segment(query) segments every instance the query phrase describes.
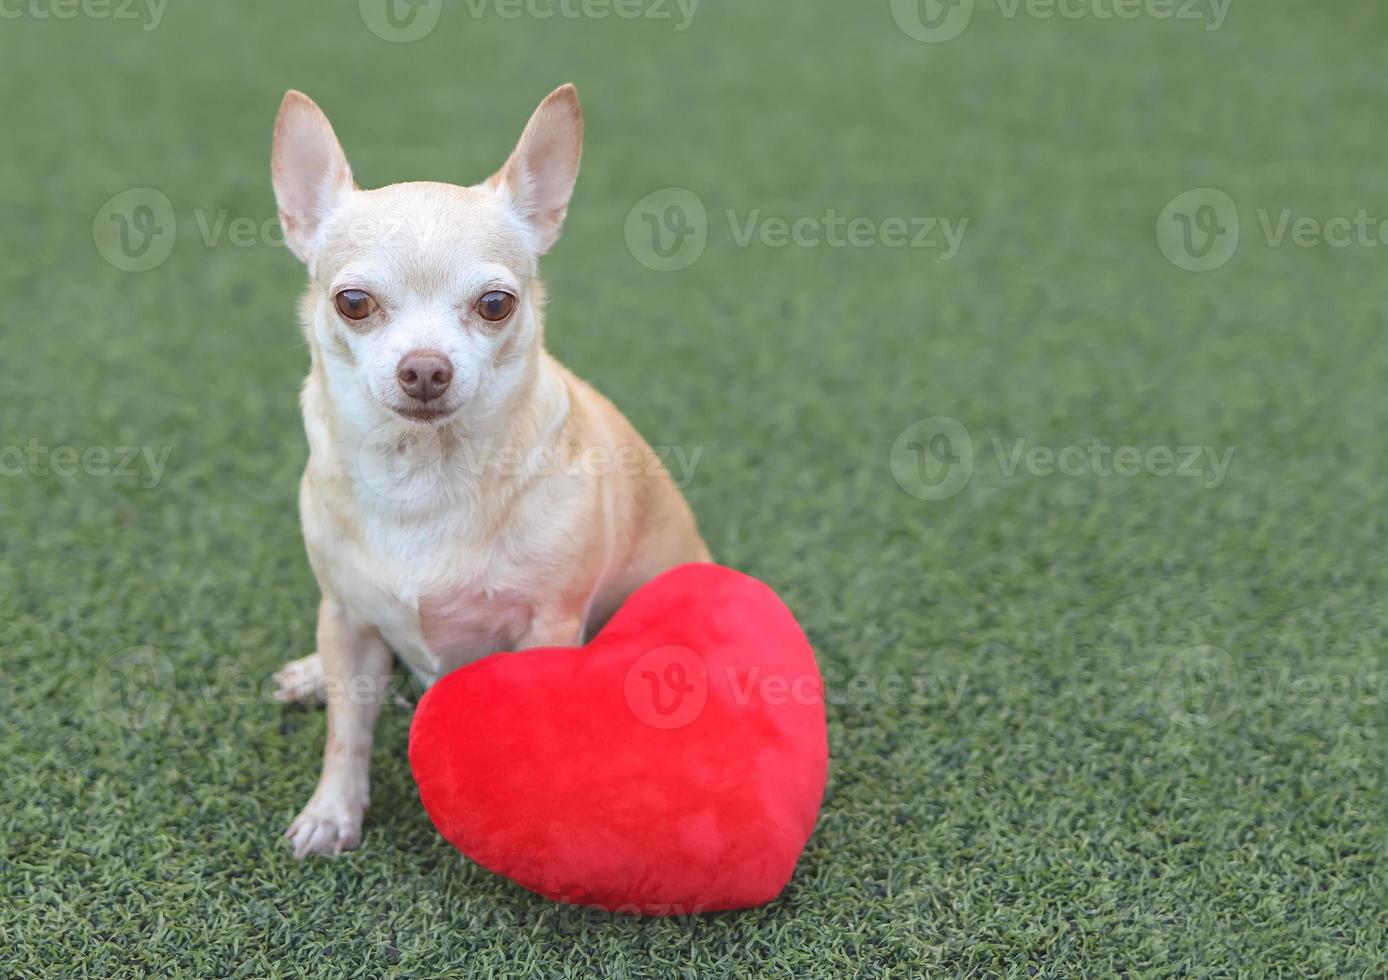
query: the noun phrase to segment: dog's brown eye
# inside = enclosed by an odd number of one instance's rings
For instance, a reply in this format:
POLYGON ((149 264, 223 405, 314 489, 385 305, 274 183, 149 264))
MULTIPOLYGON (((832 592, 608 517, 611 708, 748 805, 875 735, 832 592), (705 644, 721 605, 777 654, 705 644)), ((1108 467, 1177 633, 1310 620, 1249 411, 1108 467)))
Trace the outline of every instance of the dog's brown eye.
POLYGON ((335 304, 338 311, 345 319, 353 321, 363 320, 377 309, 377 305, 370 295, 360 290, 348 289, 340 292, 335 296, 335 304))
POLYGON ((516 303, 516 296, 500 291, 492 291, 482 296, 476 306, 477 312, 486 320, 492 322, 499 322, 509 317, 514 310, 516 303))

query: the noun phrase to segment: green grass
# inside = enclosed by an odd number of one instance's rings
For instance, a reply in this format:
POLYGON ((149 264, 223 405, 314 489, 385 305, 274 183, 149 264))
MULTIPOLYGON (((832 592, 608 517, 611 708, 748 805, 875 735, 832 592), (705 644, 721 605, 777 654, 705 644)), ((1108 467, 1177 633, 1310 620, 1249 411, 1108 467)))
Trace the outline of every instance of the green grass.
POLYGON ((0 518, 0 975, 721 976, 1382 976, 1388 973, 1384 459, 1388 330, 1383 247, 1270 247, 1257 213, 1388 218, 1381 4, 1235 3, 1219 31, 1186 21, 1038 18, 983 0, 962 37, 926 45, 896 29, 887 2, 706 3, 683 33, 660 21, 474 18, 455 3, 422 41, 388 45, 364 28, 355 5, 172 2, 158 25, 88 18, 0 20, 0 229, 0 412, 0 518), (262 682, 281 662, 310 651, 316 592, 299 537, 295 487, 306 453, 295 397, 308 360, 291 313, 303 272, 285 248, 204 241, 199 219, 272 219, 268 130, 284 88, 306 89, 332 116, 362 182, 481 179, 500 163, 537 100, 564 79, 578 83, 589 120, 584 168, 564 238, 548 260, 551 348, 612 397, 654 444, 703 451, 687 493, 717 558, 771 582, 799 614, 830 680, 831 781, 820 824, 785 895, 768 908, 683 922, 616 920, 555 907, 469 864, 435 835, 418 802, 405 759, 409 712, 390 707, 380 724, 365 845, 348 858, 294 863, 279 836, 315 781, 326 718, 269 703, 262 682), (913 248, 739 247, 724 212, 765 217, 969 218, 958 256, 913 248), (1015 441, 1054 449, 1111 446, 1234 449, 1226 477, 1041 475, 1005 467, 1015 441), (1168 199, 1206 185, 1229 193, 1243 222, 1238 253, 1215 272, 1185 273, 1162 257, 1153 227, 1168 199), (692 189, 709 212, 709 247, 693 267, 660 274, 634 260, 622 231, 634 203, 666 186, 692 189), (176 209, 177 247, 155 270, 121 272, 94 248, 93 225, 109 197, 135 186, 158 189, 176 209), (915 420, 957 418, 976 448, 972 479, 949 499, 918 500, 892 476, 893 442, 915 420), (147 462, 129 477, 27 454, 30 445, 171 448, 158 486, 147 462))

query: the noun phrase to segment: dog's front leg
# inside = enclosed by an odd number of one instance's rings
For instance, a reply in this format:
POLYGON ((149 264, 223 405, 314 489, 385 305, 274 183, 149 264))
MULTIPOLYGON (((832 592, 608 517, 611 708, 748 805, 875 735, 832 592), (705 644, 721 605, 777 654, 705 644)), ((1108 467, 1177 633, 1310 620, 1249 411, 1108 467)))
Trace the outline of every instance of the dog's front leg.
POLYGON ((561 607, 539 611, 514 649, 521 650, 544 646, 556 647, 581 646, 584 641, 584 619, 582 607, 561 607))
POLYGON ((339 853, 359 846, 363 818, 368 802, 368 773, 374 726, 391 677, 391 654, 376 630, 351 623, 338 603, 325 595, 320 605, 317 633, 318 653, 322 660, 327 711, 327 735, 322 772, 315 793, 284 835, 292 842, 296 859, 312 853, 339 853))

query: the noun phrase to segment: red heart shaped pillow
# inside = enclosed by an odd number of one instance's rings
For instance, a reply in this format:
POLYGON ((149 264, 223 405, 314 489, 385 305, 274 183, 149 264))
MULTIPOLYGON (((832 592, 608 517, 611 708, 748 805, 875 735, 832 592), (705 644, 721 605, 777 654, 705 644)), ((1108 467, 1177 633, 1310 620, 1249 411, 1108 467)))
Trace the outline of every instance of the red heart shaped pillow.
POLYGON ((443 677, 419 702, 410 733, 410 760, 424 806, 441 834, 472 860, 552 900, 593 905, 621 914, 690 914, 755 906, 773 899, 786 884, 815 822, 826 781, 827 743, 822 684, 812 650, 793 616, 768 585, 713 563, 674 568, 638 589, 598 635, 582 648, 542 648, 490 656, 443 677))

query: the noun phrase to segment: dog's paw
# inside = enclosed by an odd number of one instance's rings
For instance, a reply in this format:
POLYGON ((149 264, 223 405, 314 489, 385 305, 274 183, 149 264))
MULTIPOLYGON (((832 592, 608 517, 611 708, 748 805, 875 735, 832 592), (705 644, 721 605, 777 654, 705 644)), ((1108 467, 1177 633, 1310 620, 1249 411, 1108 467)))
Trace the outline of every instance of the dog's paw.
POLYGON ((311 854, 327 854, 334 855, 357 848, 361 842, 365 806, 355 804, 325 803, 312 800, 294 821, 284 835, 292 844, 295 858, 301 860, 311 854))
POLYGON ((271 696, 276 702, 302 704, 322 704, 326 702, 326 693, 323 664, 319 655, 315 653, 309 656, 288 662, 272 676, 276 687, 271 696))

